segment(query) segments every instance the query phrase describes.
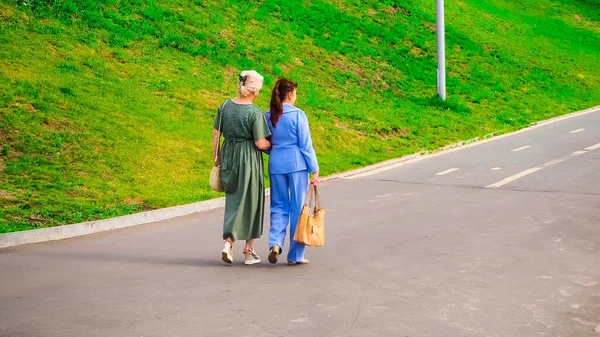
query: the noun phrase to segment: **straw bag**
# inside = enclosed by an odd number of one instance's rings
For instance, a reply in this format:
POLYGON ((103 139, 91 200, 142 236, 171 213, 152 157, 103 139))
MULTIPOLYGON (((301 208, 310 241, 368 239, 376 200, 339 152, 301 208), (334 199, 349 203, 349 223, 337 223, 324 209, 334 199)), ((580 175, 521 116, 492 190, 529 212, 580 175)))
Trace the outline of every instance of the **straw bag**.
POLYGON ((215 191, 220 192, 224 192, 224 188, 222 184, 221 178, 221 174, 220 165, 219 165, 212 167, 210 175, 210 187, 215 191))
POLYGON ((317 187, 312 185, 308 189, 308 190, 301 213, 298 220, 294 237, 294 241, 310 246, 318 247, 324 245, 325 230, 324 225, 325 209, 321 208, 320 200, 317 187))
POLYGON ((211 188, 215 191, 220 192, 224 192, 224 188, 222 184, 221 175, 221 170, 220 165, 217 165, 218 160, 220 155, 220 150, 221 146, 220 145, 221 131, 222 113, 223 115, 222 109, 227 102, 226 100, 219 108, 219 135, 218 140, 217 147, 214 151, 215 155, 214 161, 214 165, 211 170, 210 175, 209 183, 211 188))

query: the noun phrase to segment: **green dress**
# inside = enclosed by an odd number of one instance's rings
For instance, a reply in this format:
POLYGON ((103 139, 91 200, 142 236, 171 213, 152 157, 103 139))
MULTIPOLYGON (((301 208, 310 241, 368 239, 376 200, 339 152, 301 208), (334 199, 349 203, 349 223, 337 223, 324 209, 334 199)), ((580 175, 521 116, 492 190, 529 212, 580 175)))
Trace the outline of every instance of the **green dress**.
POLYGON ((255 142, 270 135, 270 131, 262 110, 254 104, 238 104, 230 100, 224 103, 218 113, 214 125, 215 130, 219 128, 219 119, 222 115, 221 128, 224 139, 221 150, 221 176, 226 196, 223 235, 224 239, 231 237, 235 240, 248 240, 258 238, 262 235, 263 229, 264 207, 264 172, 262 156, 262 152, 255 146, 255 142))

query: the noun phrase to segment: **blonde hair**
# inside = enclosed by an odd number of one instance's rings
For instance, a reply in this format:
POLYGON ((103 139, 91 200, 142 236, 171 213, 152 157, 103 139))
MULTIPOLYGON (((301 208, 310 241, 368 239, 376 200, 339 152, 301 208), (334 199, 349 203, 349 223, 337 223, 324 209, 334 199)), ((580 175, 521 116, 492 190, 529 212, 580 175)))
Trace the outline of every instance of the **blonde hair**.
POLYGON ((262 88, 264 79, 259 73, 254 70, 249 70, 247 71, 242 71, 239 77, 238 83, 237 88, 238 86, 238 92, 241 98, 248 97, 254 93, 258 93, 262 88))

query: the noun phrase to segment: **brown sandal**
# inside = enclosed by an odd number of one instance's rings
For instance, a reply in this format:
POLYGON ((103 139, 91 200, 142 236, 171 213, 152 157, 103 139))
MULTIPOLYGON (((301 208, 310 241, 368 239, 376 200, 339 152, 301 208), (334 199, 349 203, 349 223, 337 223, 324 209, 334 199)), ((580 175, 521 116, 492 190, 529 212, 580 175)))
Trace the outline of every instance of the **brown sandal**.
POLYGON ((271 249, 269 253, 268 258, 269 262, 273 264, 277 263, 281 248, 277 245, 274 245, 271 249), (277 247, 280 249, 275 250, 275 247, 277 247))

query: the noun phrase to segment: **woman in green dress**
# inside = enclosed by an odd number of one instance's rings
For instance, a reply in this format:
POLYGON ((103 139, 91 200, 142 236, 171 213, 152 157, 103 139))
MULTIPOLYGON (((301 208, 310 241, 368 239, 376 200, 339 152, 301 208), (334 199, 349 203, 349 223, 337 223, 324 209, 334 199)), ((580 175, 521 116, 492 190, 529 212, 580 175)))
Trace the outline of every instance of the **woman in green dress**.
POLYGON ((254 250, 253 245, 254 240, 260 237, 263 231, 264 201, 264 181, 262 151, 270 150, 271 144, 266 138, 271 135, 262 110, 253 103, 263 85, 263 77, 254 70, 242 72, 239 78, 238 87, 238 97, 224 102, 220 107, 214 123, 213 140, 213 149, 218 148, 221 133, 224 137, 220 154, 221 178, 226 195, 223 234, 225 242, 222 252, 222 260, 227 263, 232 263, 233 257, 233 245, 236 240, 247 240, 243 252, 245 256, 245 264, 253 264, 260 263, 260 258, 254 250))

